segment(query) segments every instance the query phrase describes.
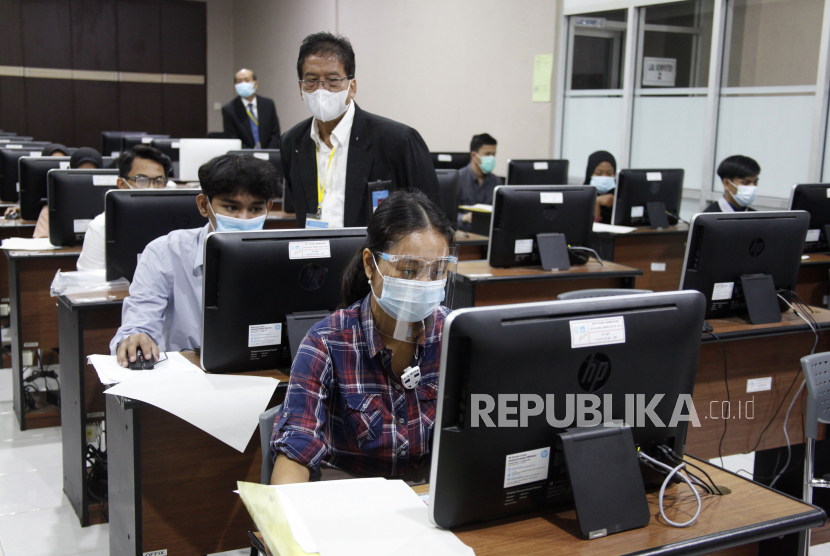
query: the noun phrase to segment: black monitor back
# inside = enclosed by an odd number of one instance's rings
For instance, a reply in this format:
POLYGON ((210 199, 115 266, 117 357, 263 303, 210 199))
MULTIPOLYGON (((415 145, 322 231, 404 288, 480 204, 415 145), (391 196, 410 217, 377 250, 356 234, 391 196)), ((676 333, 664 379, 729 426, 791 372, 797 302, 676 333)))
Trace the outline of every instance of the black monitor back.
POLYGON ((7 149, 0 143, 0 200, 7 202, 17 202, 19 199, 18 185, 19 181, 19 160, 24 157, 39 156, 42 151, 42 147, 14 149, 7 149))
POLYGON ((700 291, 706 298, 706 318, 718 318, 744 314, 748 311, 741 284, 741 276, 757 274, 771 275, 776 289, 795 290, 806 235, 810 221, 810 215, 803 211, 775 212, 700 213, 692 217, 679 289, 688 289, 700 291))
POLYGON ((122 146, 122 137, 126 135, 146 135, 146 132, 136 131, 101 131, 102 145, 102 154, 119 156, 122 146))
MULTIPOLYGON (((53 245, 62 246, 80 245, 90 221, 104 211, 104 198, 107 192, 117 187, 117 171, 104 169, 96 170, 69 170, 51 169, 47 175, 47 190, 49 210, 49 240, 53 245)), ((21 215, 23 209, 21 204, 21 215)))
POLYGON ((0 133, 0 142, 4 143, 9 142, 18 142, 16 141, 24 142, 28 142, 33 141, 34 138, 30 136, 19 136, 13 133, 0 133))
POLYGON ((826 232, 825 226, 830 225, 830 184, 820 184, 799 184, 792 187, 789 210, 806 210, 810 215, 810 222, 803 252, 812 253, 830 251, 830 246, 826 232))
MULTIPOLYGON (((70 157, 24 157, 19 159, 19 197, 21 218, 25 220, 36 220, 39 215, 41 208, 47 204, 48 195, 47 188, 47 173, 54 169, 68 169, 70 157)), ((115 160, 111 157, 103 157, 104 169, 113 169, 115 160)), ((115 185, 113 178, 104 179, 100 177, 99 181, 113 181, 111 185, 115 185)), ((103 211, 102 207, 97 214, 103 211)))
POLYGON ((649 202, 664 202, 669 222, 673 226, 677 223, 682 198, 684 174, 684 169, 626 169, 620 171, 615 191, 615 195, 612 222, 617 225, 636 226, 650 226, 647 207, 649 202))
POLYGON ((507 177, 504 185, 568 185, 569 160, 539 159, 532 160, 508 160, 507 177))
POLYGON ((206 242, 204 275, 201 362, 204 369, 213 372, 236 372, 274 368, 291 363, 286 326, 286 315, 299 312, 334 310, 341 304, 341 282, 345 268, 365 241, 365 228, 339 229, 266 230, 255 232, 227 232, 210 234, 206 242), (253 345, 248 341, 251 327, 263 325, 274 327, 281 325, 280 344, 253 345), (319 257, 299 258, 296 254, 303 244, 310 248, 317 243, 319 257))
POLYGON ((460 176, 458 170, 435 169, 438 178, 440 198, 441 198, 441 206, 451 225, 455 228, 457 224, 458 202, 460 183, 460 176))
MULTIPOLYGON (((654 457, 656 446, 664 444, 683 455, 688 423, 682 420, 671 423, 680 395, 690 397, 694 390, 705 302, 698 292, 667 292, 659 293, 523 304, 456 310, 448 316, 444 327, 435 429, 433 435, 429 509, 431 521, 445 529, 545 508, 566 508, 572 503, 569 479, 554 440, 563 428, 578 425, 566 418, 566 396, 573 403, 576 396, 597 395, 601 421, 632 420, 626 410, 626 396, 643 395, 646 405, 662 393, 654 411, 665 428, 648 418, 630 424, 635 445, 654 457), (543 475, 518 480, 508 475, 507 458, 535 450, 548 461, 543 475), (582 327, 595 329, 616 329, 613 343, 586 342, 582 327), (484 408, 480 396, 489 396, 493 399, 492 428, 482 418, 474 428, 472 410, 484 408), (540 411, 520 418, 520 397, 535 396, 525 404, 540 411), (502 403, 514 413, 499 413, 502 403), (561 422, 550 424, 548 413, 561 422), (610 409, 605 396, 611 396, 610 409)), ((688 417, 690 409, 685 405, 681 414, 688 417)), ((655 478, 645 474, 647 485, 655 478)))
POLYGON ((121 152, 125 152, 130 150, 137 145, 142 144, 152 145, 154 139, 158 139, 169 138, 169 135, 161 135, 142 134, 138 135, 126 135, 122 136, 121 152))
POLYGON ((488 260, 491 267, 533 266, 541 264, 536 235, 542 233, 563 233, 569 246, 587 246, 592 228, 597 189, 591 186, 499 186, 495 188, 488 249, 488 260), (532 251, 527 250, 528 241, 532 241, 532 251))
POLYGON ((148 243, 175 230, 202 227, 209 221, 199 212, 195 197, 201 193, 201 189, 173 190, 147 190, 116 190, 107 193, 105 200, 106 272, 107 280, 114 280, 124 277, 132 282, 139 257, 148 243))
POLYGON ((453 169, 457 170, 463 168, 469 164, 471 160, 470 152, 457 152, 445 153, 431 152, 430 155, 435 169, 453 169))

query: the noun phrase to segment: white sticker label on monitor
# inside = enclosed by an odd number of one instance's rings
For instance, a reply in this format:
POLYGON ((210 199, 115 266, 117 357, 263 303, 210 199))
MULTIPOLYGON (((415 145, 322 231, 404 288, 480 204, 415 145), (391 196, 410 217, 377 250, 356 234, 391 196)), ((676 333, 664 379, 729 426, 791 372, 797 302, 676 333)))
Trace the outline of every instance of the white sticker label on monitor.
POLYGON ((70 161, 60 161, 59 164, 59 168, 62 169, 69 169, 70 165, 70 161))
POLYGON ((22 147, 22 145, 18 144, 8 144, 3 147, 3 148, 12 149, 21 149, 22 147))
POLYGON ((660 172, 647 172, 646 175, 647 181, 662 181, 662 173, 660 172))
POLYGON ((563 196, 563 192, 540 192, 540 200, 542 204, 562 204, 564 201, 563 196))
POLYGON ((119 155, 120 157, 120 151, 112 151, 110 156, 114 158, 117 158, 119 155))
POLYGON ((256 158, 267 161, 269 160, 269 155, 270 154, 266 153, 256 152, 258 153, 253 153, 253 156, 256 158))
POLYGON ((545 480, 548 478, 550 463, 552 456, 550 447, 547 447, 520 453, 507 455, 505 469, 504 488, 509 488, 534 482, 545 480))
POLYGON ((528 254, 532 253, 533 249, 533 239, 524 239, 515 241, 514 254, 528 254))
POLYGON ((437 159, 438 157, 438 161, 443 162, 452 162, 452 156, 448 154, 438 154, 437 159))
POLYGON ((142 144, 151 144, 153 140, 153 137, 142 137, 142 144))
POLYGON ((19 181, 15 183, 16 190, 19 194, 20 190, 20 185, 19 181))
POLYGON ((289 242, 289 259, 295 259, 322 258, 330 258, 331 256, 329 239, 321 241, 289 242))
POLYGON ((631 209, 631 218, 639 218, 643 217, 644 213, 644 207, 642 206, 632 206, 631 209))
POLYGON ((618 316, 616 317, 609 317, 589 319, 570 321, 571 340, 572 348, 579 348, 584 347, 625 343, 625 330, 624 317, 618 316))
POLYGON ((117 175, 93 175, 92 180, 94 186, 116 186, 118 177, 117 175))
POLYGON ((655 262, 651 263, 651 271, 654 272, 665 272, 666 270, 666 263, 662 263, 655 262))
POLYGON ((86 233, 86 232, 91 221, 91 219, 74 219, 73 222, 73 227, 74 233, 86 233))
POLYGON ((40 151, 30 151, 29 156, 32 157, 42 157, 42 152, 40 151))
POLYGON ((715 283, 713 289, 712 297, 712 301, 730 300, 732 298, 732 294, 734 287, 734 282, 728 282, 724 283, 715 283))
POLYGON ((772 386, 772 377, 765 377, 761 378, 751 379, 747 380, 747 393, 751 393, 771 390, 772 386))
POLYGON ((533 165, 534 170, 548 170, 548 162, 546 161, 542 161, 540 162, 534 162, 533 165))
POLYGON ((250 348, 281 344, 281 335, 282 323, 272 323, 271 324, 249 325, 248 346, 250 348))
POLYGON ((180 145, 180 143, 178 142, 171 142, 170 147, 170 148, 175 149, 179 149, 180 145))
MULTIPOLYGON (((820 230, 818 229, 811 229, 807 231, 806 238, 806 242, 815 242, 819 241, 820 235, 820 230)), ((830 191, 830 189, 827 190, 830 191)))

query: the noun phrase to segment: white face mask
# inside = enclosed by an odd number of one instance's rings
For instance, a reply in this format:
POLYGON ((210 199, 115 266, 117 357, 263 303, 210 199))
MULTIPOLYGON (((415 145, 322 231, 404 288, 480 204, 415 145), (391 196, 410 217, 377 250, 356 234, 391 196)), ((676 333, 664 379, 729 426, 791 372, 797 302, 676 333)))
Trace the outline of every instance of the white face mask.
POLYGON ((729 179, 729 183, 738 189, 736 193, 732 194, 733 199, 742 207, 746 207, 753 203, 757 195, 757 186, 751 185, 742 185, 736 184, 729 179))
POLYGON ((347 109, 346 101, 349 95, 351 80, 348 85, 344 90, 337 92, 331 92, 324 88, 319 88, 312 93, 302 92, 303 102, 315 118, 320 121, 325 122, 334 120, 341 116, 347 109))

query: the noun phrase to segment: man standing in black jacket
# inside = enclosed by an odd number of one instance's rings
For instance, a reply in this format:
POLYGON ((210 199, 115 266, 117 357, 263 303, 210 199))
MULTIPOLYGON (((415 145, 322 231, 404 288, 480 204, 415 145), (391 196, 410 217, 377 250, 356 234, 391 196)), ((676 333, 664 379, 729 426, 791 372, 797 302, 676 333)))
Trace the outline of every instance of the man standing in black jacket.
POLYGON ((313 116, 296 125, 283 136, 281 144, 282 162, 286 184, 290 189, 295 203, 297 220, 300 227, 343 227, 366 226, 375 206, 392 191, 400 189, 421 189, 433 202, 440 203, 437 177, 426 145, 417 131, 405 125, 361 110, 354 101, 357 85, 355 78, 355 55, 348 39, 328 33, 317 33, 304 38, 300 49, 297 67, 301 98, 313 116), (391 186, 374 184, 378 181, 391 181, 391 186))
POLYGON ((224 131, 225 137, 241 139, 243 148, 254 149, 278 149, 280 140, 280 127, 273 99, 254 94, 258 86, 256 75, 251 70, 241 69, 235 76, 235 88, 238 96, 222 107, 224 131))

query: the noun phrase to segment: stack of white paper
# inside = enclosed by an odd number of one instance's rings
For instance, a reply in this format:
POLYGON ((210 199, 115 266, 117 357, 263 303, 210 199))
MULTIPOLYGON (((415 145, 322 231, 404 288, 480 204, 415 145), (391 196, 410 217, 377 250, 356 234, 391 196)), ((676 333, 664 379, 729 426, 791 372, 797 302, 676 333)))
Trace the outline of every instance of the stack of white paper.
POLYGON ((116 384, 123 381, 138 380, 162 380, 181 373, 203 373, 202 369, 188 361, 184 356, 177 352, 166 352, 167 360, 157 363, 153 369, 137 371, 122 367, 118 364, 116 356, 102 355, 88 355, 88 363, 93 365, 102 384, 107 385, 116 384))
POLYGON ((492 205, 479 203, 472 205, 460 205, 459 209, 477 212, 492 213, 492 205))
POLYGON ((48 238, 24 238, 14 237, 12 238, 3 239, 0 244, 0 248, 10 250, 50 250, 59 249, 59 247, 51 244, 48 238))
POLYGON ((592 231, 596 233, 611 233, 622 234, 629 233, 636 230, 638 228, 633 227, 614 225, 606 224, 598 222, 594 222, 593 225, 592 231))

